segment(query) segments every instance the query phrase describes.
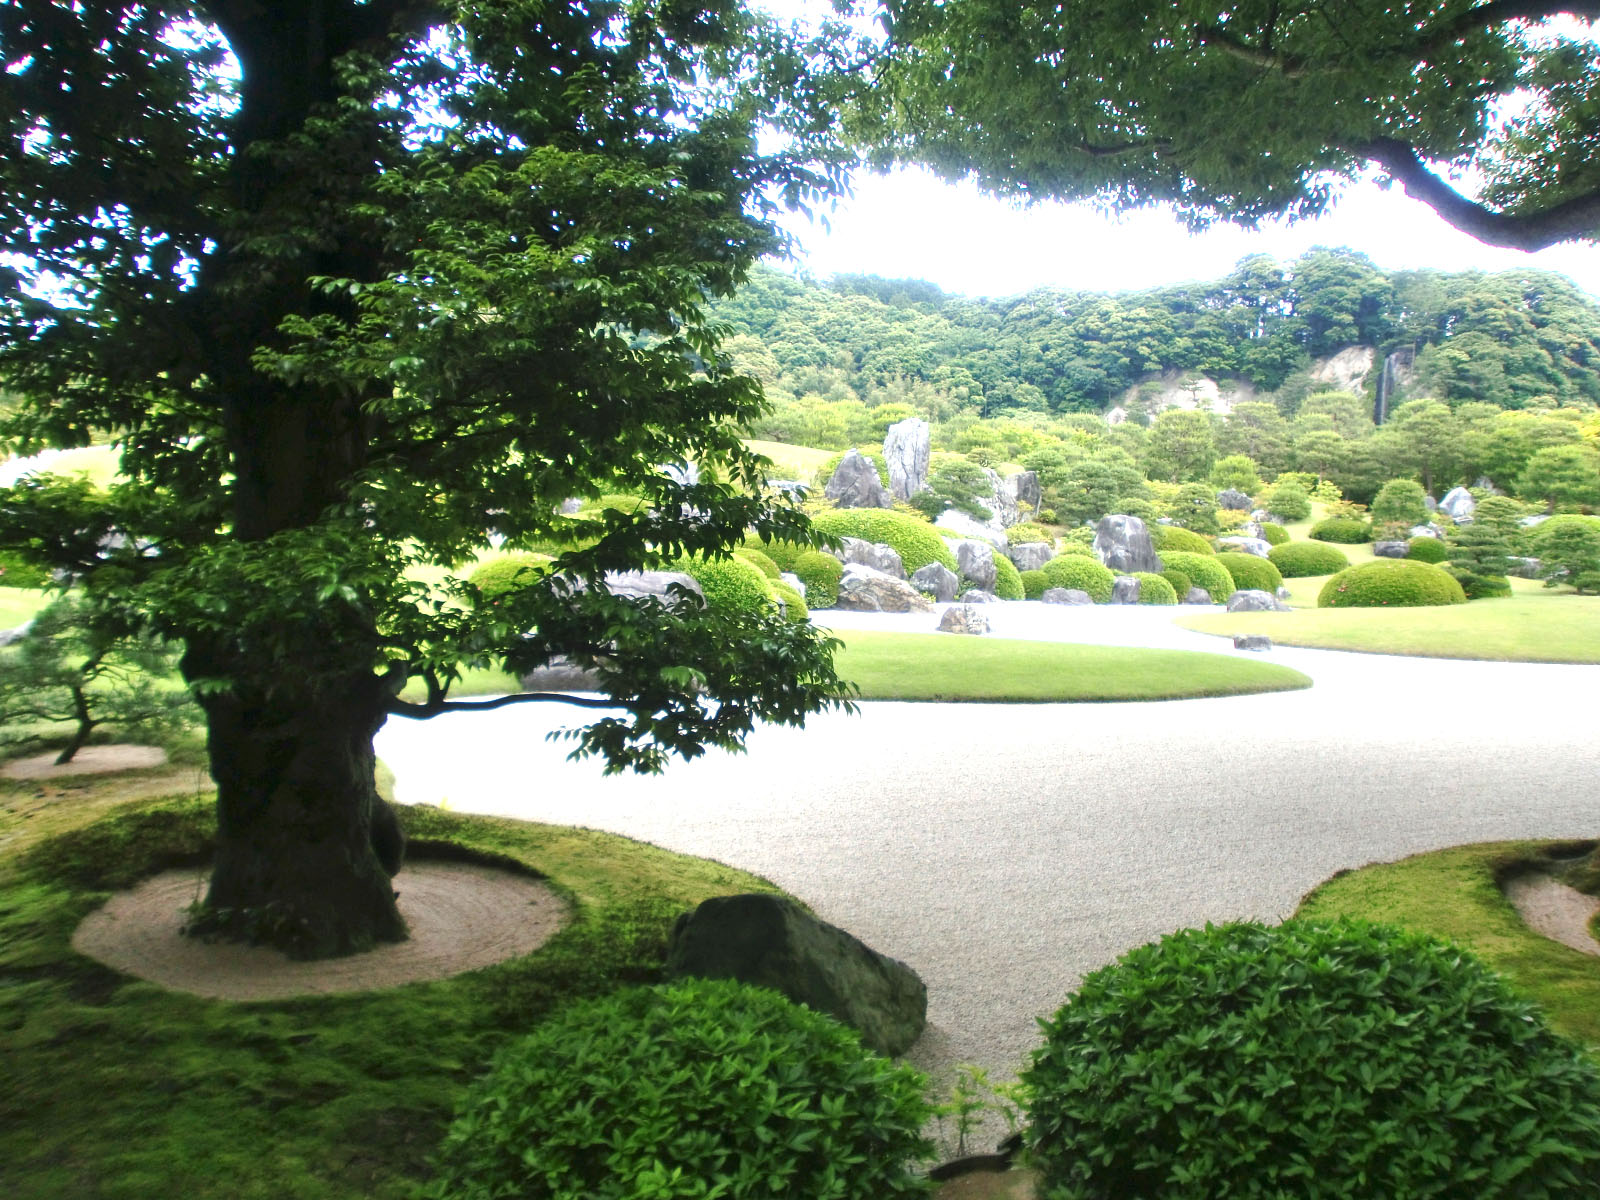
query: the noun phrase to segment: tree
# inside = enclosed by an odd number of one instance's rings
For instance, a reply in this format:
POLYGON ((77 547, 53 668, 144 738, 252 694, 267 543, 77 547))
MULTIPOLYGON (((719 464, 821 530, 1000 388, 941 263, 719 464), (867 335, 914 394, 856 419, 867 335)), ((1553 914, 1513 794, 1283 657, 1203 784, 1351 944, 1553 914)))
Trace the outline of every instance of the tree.
POLYGON ((1529 458, 1517 485, 1518 494, 1525 499, 1543 501, 1551 512, 1600 507, 1600 454, 1585 445, 1562 445, 1539 450, 1529 458))
POLYGON ((1510 586, 1506 577, 1510 566, 1510 552, 1503 532, 1490 523, 1474 522, 1451 529, 1446 538, 1449 555, 1447 570, 1460 584, 1469 600, 1510 595, 1510 586))
POLYGON ((1379 490, 1370 507, 1372 519, 1376 523, 1415 525, 1426 522, 1429 517, 1424 489, 1415 480, 1397 479, 1388 482, 1379 490))
POLYGON ((1199 480, 1208 474, 1216 458, 1216 449, 1210 416, 1204 412, 1193 409, 1170 408, 1160 413, 1152 425, 1146 449, 1147 471, 1153 477, 1161 477, 1173 482, 1199 480))
POLYGON ((1461 428, 1448 407, 1435 401, 1411 401, 1396 408, 1387 422, 1373 439, 1392 476, 1415 473, 1421 476, 1424 489, 1430 494, 1459 478, 1465 448, 1461 428))
POLYGON ((807 75, 804 51, 747 18, 732 0, 553 6, 529 0, 311 0, 69 5, 23 0, 0 9, 8 151, 0 163, 0 225, 13 254, 0 277, 0 374, 26 402, 7 432, 28 442, 73 445, 105 433, 120 441, 127 482, 102 497, 28 480, 0 498, 0 543, 80 574, 104 604, 184 647, 180 670, 205 712, 220 831, 203 926, 315 957, 405 936, 389 876, 400 866, 394 823, 374 791, 372 736, 385 720, 549 699, 586 707, 599 719, 570 735, 609 769, 658 770, 669 755, 737 744, 758 719, 796 723, 840 697, 827 639, 772 612, 707 609, 681 591, 663 600, 612 594, 604 577, 679 556, 722 557, 747 534, 807 541, 804 515, 763 490, 762 462, 739 441, 739 423, 762 411, 760 385, 727 367, 702 308, 780 241, 770 215, 778 200, 799 204, 837 189, 822 77, 807 75), (449 698, 462 667, 498 663, 518 675, 558 655, 596 671, 604 697, 528 693, 480 703, 449 698), (455 574, 435 587, 413 569, 462 563, 493 538, 511 549, 555 548, 556 568, 493 603, 455 574), (563 499, 611 493, 639 495, 638 511, 562 517, 563 499), (777 127, 781 149, 765 153, 754 140, 760 122, 777 127))
POLYGON ((1541 528, 1537 535, 1537 545, 1540 562, 1540 573, 1547 587, 1555 587, 1563 583, 1572 584, 1578 593, 1600 591, 1600 522, 1576 517, 1565 517, 1547 523, 1551 528, 1541 528))
POLYGON ((1261 489, 1260 469, 1255 460, 1244 454, 1231 454, 1217 460, 1212 467, 1209 479, 1214 488, 1222 490, 1233 489, 1252 496, 1261 489))
POLYGON ((892 105, 864 121, 889 156, 924 162, 950 177, 974 177, 989 190, 1030 200, 1085 199, 1120 208, 1167 203, 1196 226, 1222 218, 1250 225, 1273 216, 1308 217, 1329 208, 1344 181, 1374 166, 1453 225, 1485 242, 1529 250, 1600 235, 1600 166, 1592 150, 1600 124, 1594 100, 1600 48, 1578 35, 1527 36, 1523 23, 1564 15, 1594 20, 1600 13, 1596 0, 1489 0, 1348 7, 1303 0, 1244 3, 1083 0, 1054 5, 1019 5, 997 0, 888 0, 891 57, 881 80, 892 105), (1469 165, 1486 181, 1476 197, 1457 190, 1448 176, 1469 165))

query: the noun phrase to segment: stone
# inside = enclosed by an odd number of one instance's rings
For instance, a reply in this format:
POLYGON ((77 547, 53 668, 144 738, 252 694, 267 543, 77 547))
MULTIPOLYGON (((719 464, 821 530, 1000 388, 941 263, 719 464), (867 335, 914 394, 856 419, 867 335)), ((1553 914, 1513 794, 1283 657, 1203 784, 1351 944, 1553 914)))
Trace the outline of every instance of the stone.
POLYGON ((581 511, 584 502, 578 498, 568 498, 563 500, 558 510, 561 515, 574 515, 581 511))
POLYGON ((637 571, 619 572, 615 571, 606 573, 604 580, 606 588, 613 595, 639 598, 651 595, 669 604, 674 600, 673 586, 677 585, 687 589, 703 600, 704 594, 700 584, 691 576, 682 572, 656 571, 637 571))
POLYGON ((840 508, 891 508, 894 496, 880 482, 875 465, 853 448, 843 457, 825 487, 824 494, 840 508))
POLYGON ((803 580, 798 576, 790 572, 784 572, 779 575, 780 580, 796 591, 803 599, 806 595, 806 588, 803 580))
POLYGON ((988 525, 966 514, 954 509, 947 509, 934 520, 934 527, 954 533, 963 538, 986 541, 997 548, 1004 550, 1009 541, 1001 528, 988 525))
POLYGON ((1140 598, 1141 586, 1141 581, 1130 575, 1118 575, 1114 580, 1113 589, 1110 604, 1137 604, 1140 598))
POLYGON ((1260 538, 1237 536, 1217 538, 1218 552, 1240 552, 1267 559, 1271 547, 1270 543, 1260 538))
POLYGON ((911 575, 910 583, 920 592, 928 594, 941 603, 947 603, 955 599, 960 589, 960 577, 954 572, 936 562, 925 564, 911 575))
POLYGON ((1272 639, 1264 635, 1234 635, 1233 640, 1234 649, 1250 651, 1264 651, 1273 649, 1272 639))
POLYGON ((34 621, 30 619, 18 625, 0 632, 0 647, 13 645, 26 637, 31 630, 34 621))
POLYGON ((1246 538, 1259 539, 1264 537, 1262 523, 1255 521, 1248 521, 1238 528, 1236 536, 1246 538))
POLYGON ((1508 560, 1508 574, 1515 577, 1530 579, 1541 578, 1542 562, 1538 557, 1510 556, 1508 560))
POLYGON ((1373 552, 1376 557, 1403 559, 1407 557, 1410 548, 1409 541, 1401 540, 1376 541, 1373 546, 1373 552))
POLYGON ((966 539, 950 543, 958 565, 958 572, 962 577, 983 590, 992 591, 998 575, 994 554, 996 550, 989 542, 966 539))
POLYGON ((520 688, 528 692, 601 692, 603 688, 598 673, 589 669, 577 666, 564 657, 556 655, 546 664, 523 673, 519 677, 520 688))
POLYGON ((1253 502, 1249 496, 1235 489, 1226 489, 1216 493, 1216 501, 1220 509, 1235 511, 1250 511, 1253 502))
POLYGON ((836 607, 844 610, 894 612, 933 612, 933 606, 909 583, 862 564, 845 564, 839 584, 836 607))
POLYGON ((882 1055, 901 1055, 914 1044, 926 1025, 927 986, 907 964, 878 953, 847 932, 810 915, 790 898, 760 893, 711 898, 677 920, 670 936, 665 973, 669 980, 686 976, 732 979, 778 991, 794 1001, 830 1015, 857 1030, 866 1046, 882 1055))
POLYGON ((1049 588, 1044 591, 1040 598, 1043 603, 1071 605, 1092 605, 1093 599, 1086 591, 1079 589, 1049 588))
POLYGON ((1274 593, 1277 598, 1285 601, 1289 600, 1292 594, 1290 590, 1287 586, 1279 586, 1274 593))
POLYGON ((1103 564, 1113 571, 1119 573, 1147 572, 1160 573, 1163 568, 1161 561, 1154 548, 1147 528, 1142 519, 1133 516, 1112 514, 1103 517, 1097 525, 1093 545, 1094 552, 1103 564))
POLYGON ((926 489, 931 453, 930 427, 928 422, 920 418, 912 417, 890 425, 885 432, 883 451, 890 475, 890 490, 895 499, 907 501, 913 496, 926 489))
POLYGON ((1427 536, 1442 540, 1444 536, 1442 528, 1434 522, 1412 527, 1409 532, 1409 537, 1420 537, 1427 536))
POLYGON ((988 618, 978 607, 973 607, 964 600, 963 604, 953 605, 946 610, 940 620, 938 630, 942 632, 970 635, 978 635, 987 634, 990 629, 988 618))
POLYGON ((1472 523, 1477 502, 1466 488, 1458 486, 1450 490, 1439 503, 1438 510, 1451 517, 1458 525, 1472 523))
POLYGON ((1439 506, 1432 496, 1425 496, 1425 508, 1430 512, 1434 512, 1438 511, 1439 506))
POLYGON ((898 579, 905 579, 906 575, 901 557, 898 552, 888 545, 851 537, 842 537, 840 548, 834 555, 844 564, 855 563, 867 566, 898 579))
POLYGON ((959 601, 964 604, 982 604, 999 603, 998 597, 991 592, 976 588, 971 588, 960 594, 959 601))
POLYGON ((1048 542, 1029 542, 1010 545, 1005 552, 1019 571, 1041 569, 1043 565, 1056 556, 1054 549, 1048 542))
POLYGON ((1042 502, 1042 490, 1036 471, 1027 470, 1008 477, 1004 483, 1005 490, 1012 497, 1019 509, 1025 504, 1032 512, 1037 512, 1042 502))
POLYGON ((1256 589, 1242 589, 1234 593, 1227 603, 1226 608, 1228 612, 1254 612, 1271 611, 1284 612, 1291 611, 1289 606, 1281 601, 1272 592, 1256 589))
POLYGON ((1536 514, 1519 518, 1518 522, 1519 526, 1526 528, 1536 527, 1549 519, 1548 514, 1536 514))
POLYGON ((1208 590, 1192 585, 1183 599, 1183 604, 1196 604, 1209 605, 1213 602, 1208 590))

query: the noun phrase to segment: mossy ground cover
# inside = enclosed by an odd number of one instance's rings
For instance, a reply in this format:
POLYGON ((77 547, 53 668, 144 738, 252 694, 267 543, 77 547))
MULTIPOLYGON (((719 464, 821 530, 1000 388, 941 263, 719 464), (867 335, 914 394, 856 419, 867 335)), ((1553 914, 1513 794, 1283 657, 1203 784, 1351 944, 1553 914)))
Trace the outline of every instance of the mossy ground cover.
POLYGON ((399 1197, 411 1195, 461 1093, 500 1045, 564 1002, 656 978, 672 919, 707 896, 772 888, 764 880, 731 868, 597 832, 408 809, 402 815, 420 855, 443 846, 543 873, 575 903, 574 921, 534 955, 452 979, 377 992, 236 1005, 174 993, 115 973, 69 949, 72 930, 107 895, 155 869, 204 859, 212 829, 210 796, 137 801, 83 828, 0 854, 0 1038, 7 1086, 0 1090, 0 1160, 7 1198, 108 1197, 399 1197))
POLYGON ((1391 923, 1453 940, 1468 948, 1510 979, 1514 988, 1543 1008, 1556 1028, 1588 1045, 1592 1057, 1600 1058, 1600 957, 1581 953, 1529 930, 1498 885, 1505 874, 1542 861, 1548 843, 1521 841, 1456 847, 1342 873, 1318 886, 1303 899, 1296 915, 1316 919, 1351 917, 1391 923))
MULTIPOLYGON (((810 479, 819 466, 836 455, 837 451, 828 450, 757 439, 745 439, 745 444, 749 449, 770 459, 773 464, 773 472, 776 478, 803 480, 810 479)), ((819 480, 818 484, 825 484, 827 480, 819 480)))

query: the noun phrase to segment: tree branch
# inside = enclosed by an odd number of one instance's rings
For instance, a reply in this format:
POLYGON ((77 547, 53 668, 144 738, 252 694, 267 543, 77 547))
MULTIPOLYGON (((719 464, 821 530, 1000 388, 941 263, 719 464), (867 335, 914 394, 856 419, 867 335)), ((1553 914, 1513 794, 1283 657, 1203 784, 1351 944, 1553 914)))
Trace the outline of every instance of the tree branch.
POLYGON ((1600 236, 1600 191, 1591 191, 1542 210, 1519 213, 1499 213, 1465 197, 1429 169, 1412 146, 1398 139, 1380 138, 1350 149, 1382 167, 1409 195, 1429 205, 1451 225, 1485 243, 1532 252, 1570 240, 1600 236))
POLYGON ((393 699, 385 709, 390 714, 416 720, 425 720, 449 712, 463 712, 486 711, 518 704, 538 702, 555 702, 596 709, 612 709, 624 706, 613 699, 555 693, 518 693, 480 701, 448 701, 439 698, 420 705, 393 699))

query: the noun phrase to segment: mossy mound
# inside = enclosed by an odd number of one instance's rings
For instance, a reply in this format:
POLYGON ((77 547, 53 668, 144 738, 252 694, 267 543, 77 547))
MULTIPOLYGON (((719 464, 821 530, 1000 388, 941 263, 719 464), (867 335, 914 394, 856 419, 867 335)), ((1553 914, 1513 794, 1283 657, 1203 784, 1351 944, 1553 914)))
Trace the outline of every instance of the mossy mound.
POLYGON ((812 520, 813 527, 817 532, 834 537, 855 537, 873 543, 890 545, 899 555, 907 575, 932 562, 936 562, 953 571, 957 570, 956 560, 943 539, 930 523, 905 513, 882 509, 838 509, 819 514, 812 520))
POLYGON ((1075 555, 1062 555, 1047 562, 1042 569, 1051 588, 1079 589, 1089 594, 1095 603, 1108 603, 1111 599, 1115 577, 1112 571, 1099 563, 1097 559, 1075 555))
POLYGON ((1440 567, 1412 560, 1380 559, 1341 571, 1328 580, 1319 593, 1317 606, 1326 608, 1390 606, 1395 607, 1434 606, 1465 603, 1467 599, 1460 584, 1440 567))
POLYGON ((1268 558, 1284 578, 1297 578, 1330 575, 1351 566, 1345 553, 1331 545, 1307 542, 1289 542, 1271 549, 1268 558))
POLYGON ((1214 554, 1201 554, 1182 552, 1169 553, 1162 552, 1163 567, 1181 572, 1191 578, 1192 585, 1206 590, 1214 603, 1225 603, 1237 588, 1229 571, 1214 554))
POLYGON ((1202 535, 1175 525, 1163 525, 1158 523, 1150 526, 1153 542, 1165 565, 1167 551, 1210 555, 1214 553, 1213 543, 1202 535))
POLYGON ((1217 561, 1226 567, 1237 588, 1273 592, 1282 585, 1282 576, 1279 570, 1269 559, 1240 552, 1227 552, 1216 555, 1217 561))

